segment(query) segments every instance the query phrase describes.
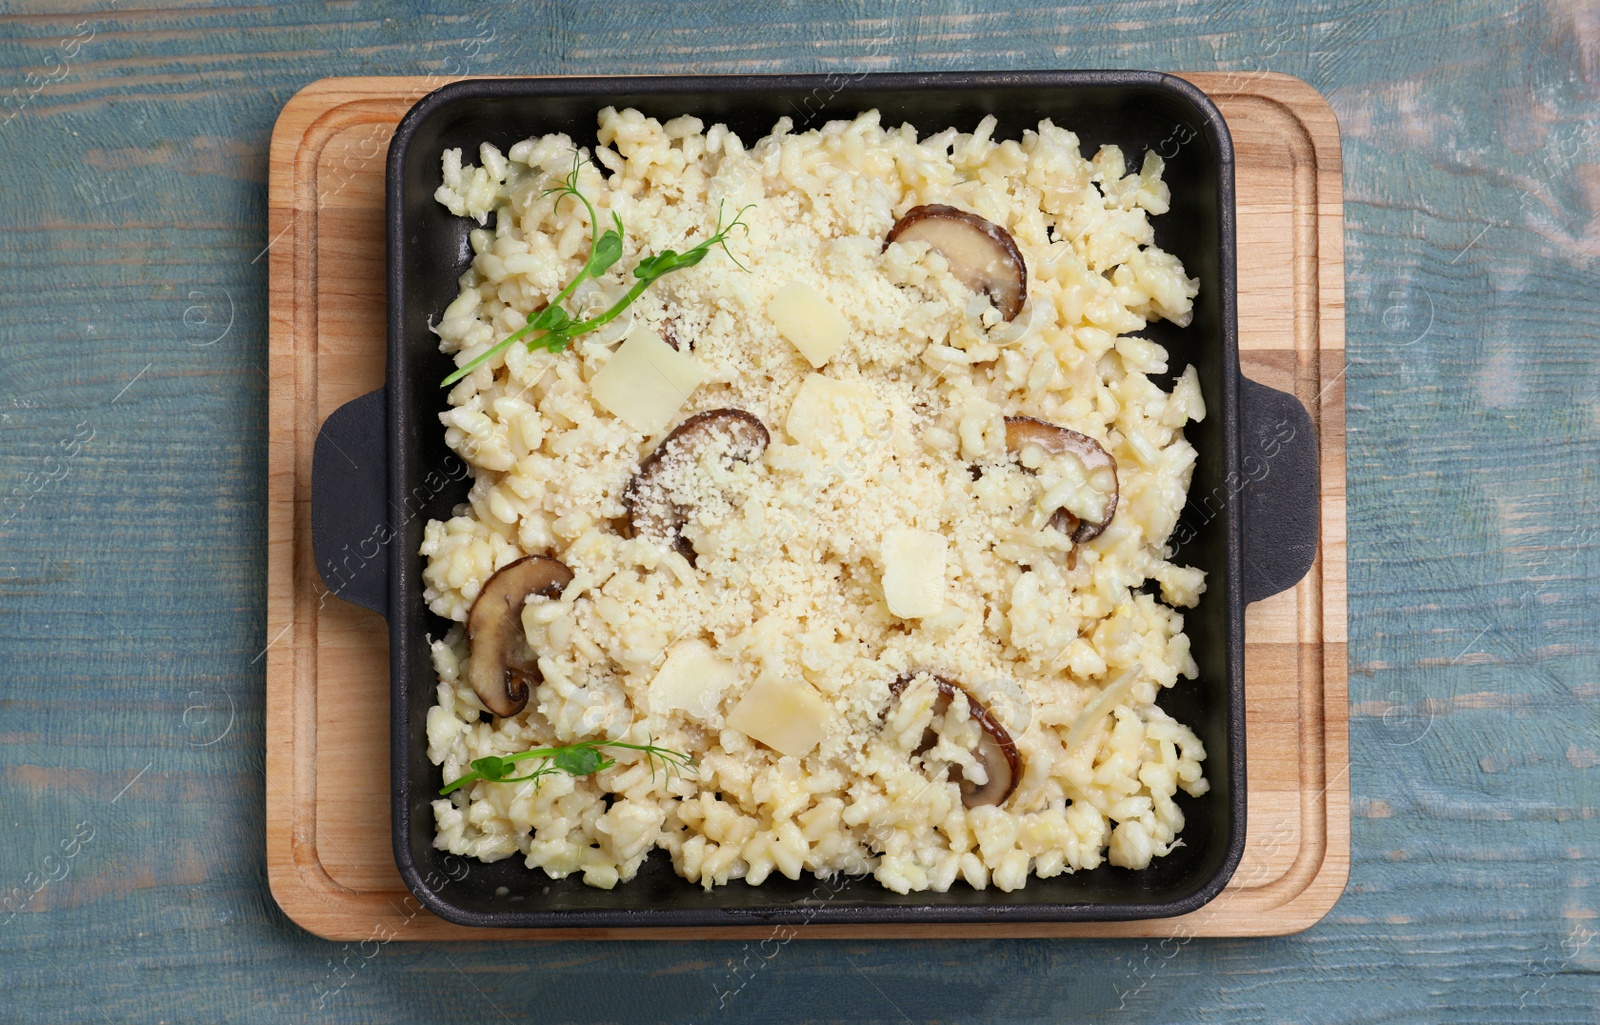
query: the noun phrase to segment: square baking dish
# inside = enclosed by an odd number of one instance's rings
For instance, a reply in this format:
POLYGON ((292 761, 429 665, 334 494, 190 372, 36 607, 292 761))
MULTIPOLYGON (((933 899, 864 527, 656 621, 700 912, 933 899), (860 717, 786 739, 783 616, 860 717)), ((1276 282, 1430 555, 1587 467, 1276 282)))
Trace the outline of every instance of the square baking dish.
POLYGON ((338 409, 321 428, 313 461, 312 548, 329 590, 388 618, 390 643, 393 845, 406 884, 430 910, 455 923, 506 928, 1077 921, 1170 917, 1196 910, 1220 892, 1240 860, 1245 838, 1243 623, 1245 605, 1292 586, 1312 564, 1317 542, 1317 443, 1309 417, 1296 398, 1240 377, 1237 349, 1232 149, 1225 122, 1203 93, 1177 77, 1152 72, 1085 71, 868 75, 497 79, 456 82, 425 97, 403 119, 390 145, 387 174, 388 358, 387 386, 338 409), (1086 153, 1115 142, 1135 167, 1147 148, 1166 158, 1172 210, 1154 219, 1156 242, 1202 281, 1189 328, 1155 322, 1143 334, 1168 348, 1174 370, 1196 365, 1209 414, 1186 432, 1200 454, 1187 508, 1174 535, 1178 561, 1206 569, 1209 586, 1199 605, 1183 614, 1201 676, 1162 693, 1160 706, 1191 726, 1206 745, 1210 792, 1197 799, 1178 794, 1186 819, 1182 846, 1139 872, 1104 866, 1029 884, 1010 894, 958 884, 948 893, 894 894, 870 879, 790 880, 774 875, 757 888, 738 881, 707 891, 676 876, 663 852, 654 852, 634 880, 608 891, 588 888, 576 876, 555 882, 515 857, 489 865, 434 850, 432 802, 443 780, 425 754, 424 724, 436 685, 427 643, 449 627, 422 602, 422 526, 464 500, 471 479, 443 441, 441 378, 454 368, 428 327, 451 301, 472 254, 467 237, 475 222, 452 216, 434 200, 442 150, 490 141, 503 149, 530 135, 559 131, 592 148, 599 108, 631 106, 662 120, 689 113, 755 141, 785 115, 802 131, 876 107, 887 124, 912 123, 924 135, 952 125, 968 131, 988 113, 998 117, 997 138, 1015 138, 1045 117, 1077 133, 1086 153))

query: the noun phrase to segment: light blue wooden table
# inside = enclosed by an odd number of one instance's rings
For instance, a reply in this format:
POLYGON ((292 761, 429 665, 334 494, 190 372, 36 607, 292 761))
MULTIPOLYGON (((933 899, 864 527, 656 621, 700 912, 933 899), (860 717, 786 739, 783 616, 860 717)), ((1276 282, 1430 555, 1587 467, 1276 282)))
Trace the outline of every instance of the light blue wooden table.
POLYGON ((0 655, 0 888, 21 910, 0 910, 0 1021, 579 1021, 1600 1022, 1600 157, 1600 11, 1591 0, 1437 4, 975 3, 496 5, 311 4, 202 8, 108 0, 89 10, 44 3, 0 15, 0 655), (1290 71, 1324 91, 1343 122, 1347 227, 1353 866, 1348 893, 1321 926, 1288 939, 1187 942, 791 942, 720 1009, 738 944, 388 945, 370 956, 312 937, 284 919, 266 889, 263 848, 263 687, 267 140, 279 108, 297 88, 324 75, 888 70, 1103 67, 1290 71))

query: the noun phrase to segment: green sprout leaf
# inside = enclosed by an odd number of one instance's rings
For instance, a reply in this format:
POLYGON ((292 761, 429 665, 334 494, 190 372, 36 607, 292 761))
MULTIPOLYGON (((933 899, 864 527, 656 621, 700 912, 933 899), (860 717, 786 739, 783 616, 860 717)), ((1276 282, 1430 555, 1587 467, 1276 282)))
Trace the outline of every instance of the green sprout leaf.
POLYGON ((571 747, 558 752, 553 758, 553 764, 562 771, 574 776, 584 776, 598 771, 605 760, 599 751, 592 747, 571 747))
POLYGON ((593 246, 588 265, 589 276, 597 278, 611 268, 622 257, 624 232, 620 217, 613 213, 616 227, 603 233, 593 246))
POLYGON ((694 759, 687 754, 647 743, 642 745, 619 741, 582 741, 571 745, 539 748, 513 754, 485 756, 470 762, 470 771, 443 787, 439 794, 446 795, 478 781, 509 783, 532 781, 537 789, 540 779, 557 771, 576 777, 586 776, 612 767, 616 762, 603 754, 602 748, 620 748, 644 753, 654 779, 658 761, 670 779, 674 773, 698 767, 694 759), (541 762, 527 775, 511 776, 515 763, 532 759, 541 762))
POLYGON ((500 780, 509 774, 511 764, 501 757, 493 755, 474 760, 471 764, 473 770, 480 774, 483 778, 491 780, 500 780))
POLYGON ((561 306, 548 306, 540 312, 534 327, 552 334, 559 334, 567 330, 572 322, 570 315, 561 306))
POLYGON ((562 352, 574 338, 604 326, 625 311, 654 281, 671 272, 699 264, 717 246, 742 270, 747 270, 729 251, 725 241, 735 226, 749 232, 741 218, 750 205, 743 207, 724 228, 722 221, 722 207, 719 203, 717 228, 710 237, 683 253, 669 250, 639 260, 632 271, 636 283, 606 311, 588 320, 574 320, 562 306, 582 281, 602 277, 620 260, 624 250, 625 227, 618 213, 611 211, 614 227, 600 233, 598 212, 578 188, 579 171, 584 161, 575 153, 573 170, 559 184, 541 194, 555 197, 556 204, 569 195, 583 204, 591 223, 591 250, 583 268, 544 309, 529 315, 526 325, 446 377, 440 386, 451 386, 522 339, 531 351, 539 347, 551 352, 562 352))

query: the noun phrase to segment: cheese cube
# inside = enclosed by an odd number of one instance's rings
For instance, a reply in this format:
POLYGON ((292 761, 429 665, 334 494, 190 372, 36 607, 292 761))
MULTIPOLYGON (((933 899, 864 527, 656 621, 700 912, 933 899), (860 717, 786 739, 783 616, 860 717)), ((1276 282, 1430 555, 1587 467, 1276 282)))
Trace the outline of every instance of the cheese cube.
POLYGON ((591 393, 604 408, 642 434, 653 435, 662 432, 676 419, 678 412, 693 392, 705 379, 705 371, 693 358, 672 348, 642 322, 635 326, 623 343, 590 382, 591 393))
POLYGON ((825 736, 832 713, 831 707, 803 678, 790 679, 774 676, 762 676, 750 687, 727 718, 727 725, 785 755, 801 757, 813 750, 825 736))
POLYGON ((882 586, 890 612, 902 618, 917 618, 935 615, 943 609, 946 584, 945 576, 947 541, 943 534, 910 528, 895 528, 884 533, 881 550, 884 567, 882 586))
POLYGON ((651 712, 681 711, 693 718, 705 721, 714 717, 724 692, 739 681, 739 674, 735 667, 717 656, 708 644, 697 638, 674 644, 648 688, 651 712))
POLYGON ((786 431, 799 443, 814 451, 825 451, 840 444, 857 443, 882 417, 881 404, 866 386, 858 382, 838 380, 814 373, 806 377, 790 407, 785 424, 786 431))
POLYGON ((821 368, 837 353, 847 336, 848 326, 843 316, 821 293, 811 286, 802 282, 792 282, 778 290, 769 301, 767 311, 781 334, 796 347, 814 368, 821 368))

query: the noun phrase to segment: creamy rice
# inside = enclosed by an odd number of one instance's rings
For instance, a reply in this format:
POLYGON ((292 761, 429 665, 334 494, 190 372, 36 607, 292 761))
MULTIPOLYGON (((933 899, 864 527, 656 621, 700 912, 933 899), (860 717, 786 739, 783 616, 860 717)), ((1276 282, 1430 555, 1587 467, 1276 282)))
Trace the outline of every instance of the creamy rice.
MULTIPOLYGON (((1166 393, 1149 379, 1168 372, 1168 353, 1138 333, 1157 317, 1187 326, 1199 283, 1154 244, 1150 218, 1168 209, 1161 159, 1151 151, 1133 171, 1115 146, 1083 159, 1074 134, 1045 121, 1017 141, 994 141, 992 117, 968 134, 883 127, 876 111, 797 135, 786 117, 750 148, 724 126, 607 109, 578 183, 608 227, 614 210, 627 226, 626 253, 599 286, 584 285, 569 307, 609 305, 639 257, 689 247, 747 206, 725 252, 657 281, 618 321, 554 354, 517 344, 449 389, 445 438, 475 471, 469 502, 425 529, 426 599, 433 612, 461 623, 494 570, 531 553, 559 558, 575 575, 559 598, 531 598, 521 617, 543 678, 523 713, 493 718, 465 680, 469 646, 460 627, 433 642, 439 696, 427 719, 428 754, 451 782, 476 758, 589 739, 647 741, 693 755, 699 769, 669 778, 634 752, 613 750, 616 766, 585 778, 556 773, 534 784, 477 782, 434 802, 438 848, 490 861, 520 854, 528 866, 604 888, 630 880, 653 849, 664 848, 681 877, 706 885, 862 871, 898 893, 968 884, 1011 891, 1038 877, 1110 864, 1139 869, 1174 848, 1184 820, 1174 795, 1206 793, 1201 741, 1154 704, 1158 691, 1197 674, 1180 612, 1204 591, 1203 573, 1167 561, 1196 456, 1182 428, 1205 413, 1193 367, 1166 393), (626 485, 667 431, 696 412, 731 407, 759 416, 772 440, 756 462, 704 461, 669 484, 700 496, 683 530, 694 558, 621 529, 626 485), (1105 533, 1078 546, 1039 513, 1043 491, 1060 480, 1007 454, 1004 416, 1032 416, 1092 437, 1116 459, 1120 501, 1105 533), (1009 323, 923 242, 882 244, 898 215, 927 202, 961 207, 1009 230, 1028 265, 1027 306, 1009 323), (643 431, 609 409, 590 386, 621 346, 672 338, 697 372, 665 426, 643 431), (845 343, 816 368, 775 323, 774 295, 796 282, 809 286, 844 318, 845 343), (981 782, 975 700, 1013 737, 1024 769, 1005 803, 967 808, 947 764, 981 782), (819 737, 804 753, 782 754, 737 728, 742 700, 780 694, 786 729, 816 723, 819 737), (890 610, 894 573, 933 574, 931 606, 908 618, 890 610), (938 703, 931 672, 958 682, 971 699, 938 703)), ((479 153, 476 167, 446 151, 440 203, 482 225, 470 238, 476 257, 435 331, 461 366, 516 329, 580 271, 591 228, 581 204, 542 195, 573 167, 574 142, 554 134, 479 153)))

